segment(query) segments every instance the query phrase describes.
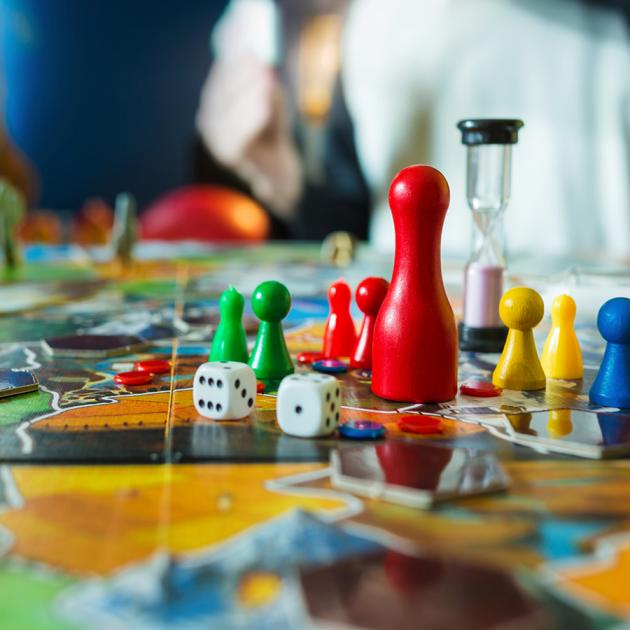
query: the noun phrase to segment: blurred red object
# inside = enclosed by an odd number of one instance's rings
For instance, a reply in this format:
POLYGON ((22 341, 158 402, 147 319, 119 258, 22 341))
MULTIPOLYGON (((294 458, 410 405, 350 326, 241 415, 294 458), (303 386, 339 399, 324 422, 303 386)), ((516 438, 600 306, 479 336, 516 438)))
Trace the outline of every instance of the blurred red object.
POLYGON ((22 242, 27 243, 60 244, 63 240, 63 233, 61 221, 57 215, 50 211, 42 210, 38 210, 28 212, 19 230, 19 237, 22 242))
POLYGON ((109 242, 114 219, 113 209, 103 200, 99 198, 92 198, 86 200, 80 211, 73 219, 71 233, 71 239, 73 243, 85 246, 92 246, 105 245, 109 242))
POLYGON ((210 242, 237 241, 261 241, 267 237, 270 225, 269 218, 264 209, 254 200, 239 192, 227 188, 205 185, 194 185, 177 189, 164 195, 145 210, 140 218, 141 230, 141 238, 156 240, 192 240, 210 242))

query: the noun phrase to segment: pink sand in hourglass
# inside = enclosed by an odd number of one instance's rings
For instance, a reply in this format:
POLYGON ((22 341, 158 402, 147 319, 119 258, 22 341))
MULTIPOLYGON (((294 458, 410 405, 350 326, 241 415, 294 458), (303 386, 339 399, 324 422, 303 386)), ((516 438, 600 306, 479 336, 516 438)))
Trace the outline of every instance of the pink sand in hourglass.
POLYGON ((477 263, 470 263, 466 269, 465 276, 463 321, 465 325, 472 327, 498 327, 503 325, 499 317, 498 309, 503 290, 503 267, 494 266, 477 263))

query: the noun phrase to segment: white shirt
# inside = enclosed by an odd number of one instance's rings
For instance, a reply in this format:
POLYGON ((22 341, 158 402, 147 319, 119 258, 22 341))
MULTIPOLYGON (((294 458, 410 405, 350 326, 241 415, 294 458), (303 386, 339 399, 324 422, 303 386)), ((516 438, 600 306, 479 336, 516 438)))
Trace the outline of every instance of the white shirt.
POLYGON ((443 171, 451 186, 451 200, 443 235, 443 252, 466 257, 469 251, 472 220, 466 204, 465 179, 466 151, 455 123, 466 117, 521 118, 525 122, 518 145, 513 147, 512 174, 512 198, 505 214, 508 251, 565 255, 572 253, 603 250, 612 254, 630 254, 630 41, 623 17, 614 12, 589 7, 576 2, 550 2, 538 0, 355 0, 348 15, 345 32, 342 77, 347 103, 354 122, 359 159, 376 203, 371 220, 371 241, 381 249, 393 249, 393 226, 387 202, 388 185, 397 171, 412 163, 427 163, 443 171))

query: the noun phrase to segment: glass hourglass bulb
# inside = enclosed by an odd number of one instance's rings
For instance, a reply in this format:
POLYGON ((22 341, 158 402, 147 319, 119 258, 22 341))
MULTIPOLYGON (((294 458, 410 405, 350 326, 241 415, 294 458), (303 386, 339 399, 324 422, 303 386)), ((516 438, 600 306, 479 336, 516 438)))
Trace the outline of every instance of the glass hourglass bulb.
POLYGON ((512 145, 518 141, 518 132, 523 124, 521 120, 486 119, 462 120, 457 126, 462 132, 462 141, 467 147, 467 175, 466 192, 467 200, 472 216, 473 233, 471 254, 465 270, 463 315, 460 327, 460 347, 466 350, 489 351, 500 351, 505 335, 505 329, 499 317, 498 307, 503 291, 503 278, 505 266, 505 241, 503 227, 503 218, 510 196, 511 160, 512 145))

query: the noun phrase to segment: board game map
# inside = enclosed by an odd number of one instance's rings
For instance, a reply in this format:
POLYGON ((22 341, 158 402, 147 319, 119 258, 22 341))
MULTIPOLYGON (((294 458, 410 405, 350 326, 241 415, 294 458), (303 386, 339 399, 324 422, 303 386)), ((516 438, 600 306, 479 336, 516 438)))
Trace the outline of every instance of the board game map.
MULTIPOLYGON (((454 501, 427 512, 354 496, 331 488, 327 473, 330 450, 358 444, 337 438, 306 440, 284 435, 276 425, 274 388, 257 396, 255 412, 246 421, 217 423, 197 417, 190 395, 195 368, 206 359, 218 319, 217 298, 230 283, 247 295, 261 280, 276 279, 286 283, 293 295, 293 307, 284 325, 290 353, 319 349, 327 310, 325 295, 328 284, 342 275, 354 286, 366 275, 388 275, 388 262, 366 254, 344 271, 320 264, 315 247, 270 246, 237 251, 172 251, 137 260, 129 271, 80 251, 39 248, 27 254, 26 264, 0 287, 0 369, 29 370, 39 379, 40 391, 0 400, 0 551, 1 609, 11 628, 298 627, 323 604, 295 597, 300 584, 317 583, 316 566, 343 576, 347 560, 366 553, 367 564, 387 569, 374 583, 392 580, 398 594, 406 577, 419 609, 427 588, 456 589, 462 575, 493 570, 508 591, 518 577, 522 605, 513 605, 514 615, 481 623, 478 627, 498 627, 515 619, 539 628, 571 623, 579 627, 613 627, 630 617, 630 535, 630 461, 593 461, 526 448, 496 437, 506 415, 527 423, 527 413, 562 409, 589 410, 587 393, 602 353, 602 343, 592 326, 579 328, 587 371, 583 381, 550 383, 545 392, 504 392, 500 398, 482 399, 460 396, 450 404, 413 406, 381 400, 370 394, 370 372, 352 371, 343 376, 341 421, 364 419, 383 423, 389 439, 422 440, 496 453, 512 481, 509 493, 454 501), (78 334, 137 334, 148 342, 142 353, 86 359, 49 354, 41 339, 78 334), (173 368, 147 386, 120 387, 112 377, 145 358, 168 358, 173 368), (402 434, 395 421, 402 412, 442 415, 442 433, 428 436, 402 434), (417 574, 428 572, 407 557, 428 554, 432 578, 418 586, 417 574), (264 540, 275 541, 274 553, 264 551, 264 540), (304 552, 304 540, 319 542, 304 552)), ((461 353, 460 380, 491 375, 497 356, 461 353)), ((358 620, 345 603, 335 602, 347 624, 358 620)), ((246 330, 254 336, 257 324, 250 311, 245 314, 246 330)), ((605 416, 624 415, 609 409, 605 416)))

